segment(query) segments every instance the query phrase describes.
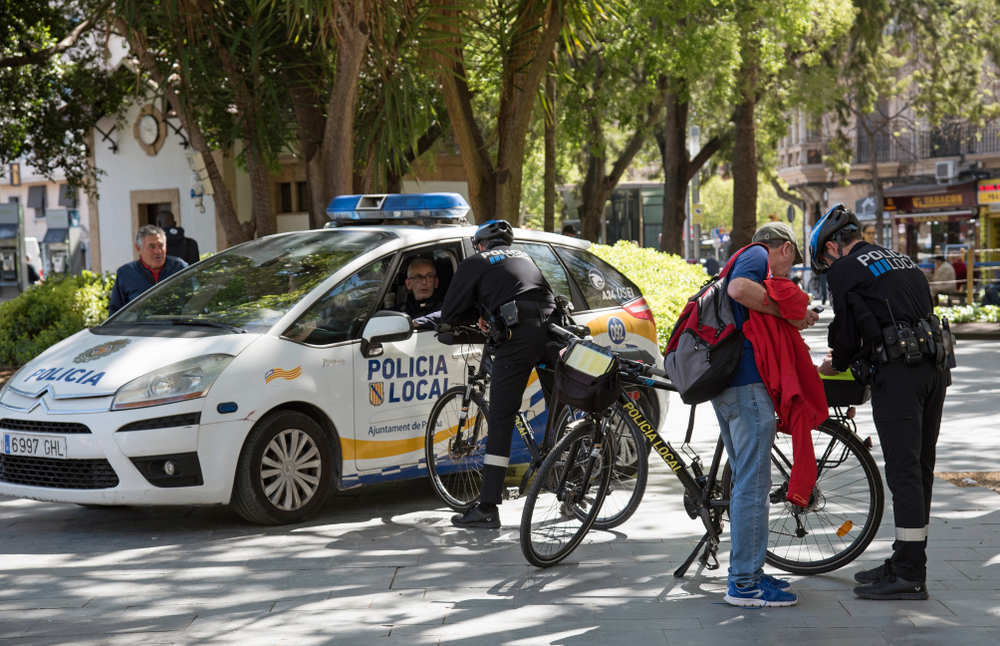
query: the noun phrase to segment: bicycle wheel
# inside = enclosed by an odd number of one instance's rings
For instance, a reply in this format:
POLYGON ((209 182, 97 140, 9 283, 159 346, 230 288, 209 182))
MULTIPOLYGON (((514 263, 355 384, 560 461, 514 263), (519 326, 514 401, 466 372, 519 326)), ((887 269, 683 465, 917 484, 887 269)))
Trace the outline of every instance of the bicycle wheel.
MULTIPOLYGON (((766 562, 778 568, 794 574, 820 574, 840 568, 859 556, 871 542, 879 528, 883 512, 884 492, 877 466, 869 451, 853 432, 838 422, 828 419, 811 432, 817 463, 817 479, 808 508, 802 508, 787 501, 786 496, 792 461, 792 443, 790 435, 779 433, 772 451, 772 486, 770 495, 769 534, 766 562)), ((724 491, 731 491, 731 474, 728 464, 723 475, 724 491)))
POLYGON ((436 402, 430 413, 425 436, 425 453, 429 477, 436 492, 446 504, 458 511, 464 511, 470 508, 478 501, 481 489, 487 432, 486 416, 488 408, 480 392, 473 390, 461 429, 459 425, 462 418, 462 404, 466 387, 462 385, 448 389, 436 402))
POLYGON ((548 567, 556 564, 572 552, 581 541, 594 523, 607 490, 611 470, 604 466, 614 460, 613 444, 604 442, 599 451, 593 450, 595 438, 601 431, 586 419, 571 425, 566 434, 547 455, 531 484, 524 505, 520 527, 520 541, 523 554, 530 563, 539 567, 548 567))
MULTIPOLYGON (((619 407, 615 407, 607 427, 608 436, 615 444, 615 459, 612 465, 608 490, 598 515, 593 524, 596 529, 610 529, 621 525, 633 515, 641 502, 647 483, 649 466, 648 462, 649 444, 644 436, 626 423, 619 407)), ((564 407, 560 413, 556 425, 556 438, 562 437, 571 423, 583 414, 569 407, 564 407)), ((582 508, 579 512, 581 519, 585 516, 586 510, 582 508)))

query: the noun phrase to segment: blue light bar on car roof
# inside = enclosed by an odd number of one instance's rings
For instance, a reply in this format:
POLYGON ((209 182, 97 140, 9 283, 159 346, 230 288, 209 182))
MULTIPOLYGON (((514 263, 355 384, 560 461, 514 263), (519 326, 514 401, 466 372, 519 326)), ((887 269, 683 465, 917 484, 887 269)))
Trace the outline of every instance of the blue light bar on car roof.
POLYGON ((466 215, 471 208, 461 195, 456 193, 415 193, 413 194, 390 194, 344 195, 334 197, 326 209, 326 213, 333 225, 356 223, 398 221, 417 221, 427 223, 468 224, 466 215))

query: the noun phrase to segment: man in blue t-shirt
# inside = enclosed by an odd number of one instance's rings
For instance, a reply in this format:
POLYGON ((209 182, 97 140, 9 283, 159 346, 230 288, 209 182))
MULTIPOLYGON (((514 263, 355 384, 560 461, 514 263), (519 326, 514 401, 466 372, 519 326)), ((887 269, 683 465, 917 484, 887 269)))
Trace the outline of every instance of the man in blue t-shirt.
MULTIPOLYGON (((763 567, 768 538, 768 526, 770 478, 770 453, 776 426, 774 407, 756 366, 753 346, 746 339, 740 362, 728 388, 711 400, 717 416, 733 475, 733 488, 730 500, 731 549, 726 602, 738 606, 790 606, 797 602, 796 595, 787 590, 789 583, 763 573, 763 567)), ((794 235, 787 223, 768 222, 754 234, 753 240, 767 246, 750 246, 738 256, 729 274, 727 292, 731 299, 736 324, 741 328, 749 316, 749 309, 781 317, 777 304, 769 298, 763 283, 770 273, 777 277, 787 277, 794 263, 803 262, 794 235)), ((799 330, 815 323, 819 315, 808 310, 806 319, 790 322, 799 330)))

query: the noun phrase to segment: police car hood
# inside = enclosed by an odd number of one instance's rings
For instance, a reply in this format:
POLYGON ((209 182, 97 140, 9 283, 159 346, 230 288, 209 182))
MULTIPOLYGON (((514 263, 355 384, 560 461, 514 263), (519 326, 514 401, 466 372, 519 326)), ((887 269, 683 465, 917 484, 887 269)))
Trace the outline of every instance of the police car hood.
POLYGON ((60 398, 105 396, 115 393, 123 384, 152 371, 188 359, 211 354, 237 355, 261 336, 253 333, 212 335, 196 337, 163 337, 98 335, 88 330, 84 330, 51 347, 24 366, 10 383, 11 387, 25 394, 38 395, 48 388, 53 395, 60 398))

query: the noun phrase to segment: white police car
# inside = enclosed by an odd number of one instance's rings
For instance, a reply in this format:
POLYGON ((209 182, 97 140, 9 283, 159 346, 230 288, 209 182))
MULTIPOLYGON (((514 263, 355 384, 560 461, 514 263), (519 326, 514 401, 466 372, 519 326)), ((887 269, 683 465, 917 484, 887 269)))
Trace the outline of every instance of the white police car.
MULTIPOLYGON (((424 477, 424 427, 433 402, 450 386, 463 382, 469 348, 442 345, 430 331, 412 333, 405 315, 387 312, 406 298, 405 269, 417 255, 434 261, 443 295, 459 261, 473 252, 464 199, 454 194, 338 196, 328 209, 334 228, 274 235, 245 243, 218 253, 153 287, 102 324, 57 343, 18 371, 0 392, 0 495, 93 505, 230 504, 246 519, 262 523, 294 522, 318 513, 331 490, 396 479, 424 477)), ((558 235, 517 229, 515 245, 531 255, 554 289, 574 301, 577 321, 589 325, 597 341, 647 361, 660 361, 652 315, 635 284, 586 250, 590 243, 558 235)), ((523 403, 533 412, 536 431, 544 427, 544 401, 534 378, 523 403)), ((652 398, 646 403, 655 420, 667 400, 652 398)))

